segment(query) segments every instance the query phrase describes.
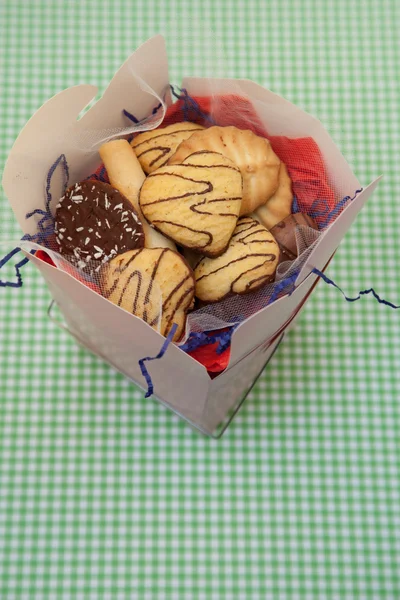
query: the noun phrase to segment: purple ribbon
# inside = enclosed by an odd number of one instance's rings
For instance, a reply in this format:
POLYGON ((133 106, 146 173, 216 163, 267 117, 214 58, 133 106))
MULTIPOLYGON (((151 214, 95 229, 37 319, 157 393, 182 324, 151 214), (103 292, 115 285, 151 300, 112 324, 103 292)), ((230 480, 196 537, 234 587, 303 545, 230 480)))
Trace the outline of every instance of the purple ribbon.
POLYGON ((178 326, 175 322, 172 327, 159 352, 155 357, 144 357, 138 361, 141 372, 146 381, 147 387, 147 391, 144 398, 150 397, 154 392, 154 386, 150 375, 144 363, 148 361, 159 360, 165 353, 172 340, 178 326))
POLYGON ((188 353, 200 347, 218 342, 216 353, 219 355, 223 353, 230 345, 232 334, 238 326, 239 322, 226 330, 213 333, 207 332, 191 332, 186 342, 178 347, 188 353))
MULTIPOLYGON (((36 209, 26 214, 26 220, 35 215, 42 216, 38 223, 38 227, 39 231, 34 235, 26 234, 20 239, 46 245, 48 239, 54 232, 54 220, 50 210, 50 205, 52 198, 50 190, 52 178, 58 166, 62 166, 64 177, 63 194, 67 188, 69 177, 69 169, 65 155, 61 154, 50 167, 46 179, 46 189, 45 187, 46 199, 45 210, 40 209, 36 209)), ((26 257, 15 265, 15 270, 17 281, 10 282, 0 280, 0 287, 7 287, 20 288, 23 284, 22 276, 20 269, 29 262, 26 257)), ((0 269, 8 263, 14 255, 21 251, 21 247, 16 247, 0 260, 0 269)))
POLYGON ((339 290, 344 297, 347 302, 354 302, 360 300, 361 296, 365 295, 372 294, 374 298, 379 302, 377 303, 383 304, 393 309, 399 309, 400 305, 395 305, 387 300, 383 299, 377 294, 373 288, 367 290, 363 290, 358 293, 358 296, 352 298, 347 296, 343 290, 332 280, 329 278, 322 272, 316 268, 313 268, 312 272, 320 277, 327 284, 332 286, 339 290))

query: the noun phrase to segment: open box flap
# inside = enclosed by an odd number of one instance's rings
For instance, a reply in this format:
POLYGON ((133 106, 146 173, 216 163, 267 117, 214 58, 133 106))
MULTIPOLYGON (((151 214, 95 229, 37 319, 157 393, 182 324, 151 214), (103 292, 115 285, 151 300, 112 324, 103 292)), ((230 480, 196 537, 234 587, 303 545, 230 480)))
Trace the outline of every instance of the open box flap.
MULTIPOLYGON (((67 273, 44 262, 30 254, 29 259, 37 266, 48 283, 52 296, 63 313, 68 328, 73 335, 88 348, 100 356, 143 388, 147 386, 140 369, 139 360, 145 357, 155 357, 159 352, 165 339, 142 320, 132 315, 109 301, 67 273)), ((168 403, 180 413, 188 408, 182 399, 191 398, 193 402, 191 418, 198 419, 203 410, 210 383, 209 375, 203 366, 171 343, 162 358, 147 363, 156 395, 168 403)))
MULTIPOLYGON (((81 119, 80 126, 86 129, 112 129, 118 127, 126 127, 127 123, 123 110, 127 110, 140 120, 148 116, 154 105, 154 96, 162 97, 167 90, 169 95, 168 61, 166 51, 165 39, 161 35, 157 35, 144 43, 126 60, 116 73, 101 98, 96 103, 81 119)), ((151 129, 155 125, 145 127, 151 129)))
MULTIPOLYGON (((97 150, 99 142, 110 136, 120 137, 137 128, 121 111, 125 109, 139 116, 146 115, 157 105, 169 84, 167 59, 164 38, 157 35, 144 44, 128 58, 112 79, 103 96, 82 118, 78 119, 80 113, 95 96, 98 88, 88 85, 79 85, 62 91, 46 102, 31 118, 19 135, 10 153, 5 166, 2 183, 11 206, 24 233, 36 233, 36 224, 33 219, 26 219, 26 214, 36 209, 45 209, 46 196, 45 186, 49 170, 60 155, 65 155, 69 174, 69 186, 94 172, 101 162, 97 150)), ((164 113, 160 111, 159 122, 164 113)), ((151 126, 158 125, 156 120, 151 126)))
POLYGON ((361 210, 369 198, 375 190, 382 176, 374 181, 359 193, 355 199, 348 204, 339 216, 327 229, 323 237, 318 240, 310 255, 301 270, 296 280, 296 286, 300 285, 314 268, 321 270, 340 243, 361 210))
MULTIPOLYGON (((356 191, 360 189, 361 185, 338 148, 320 121, 282 97, 249 80, 215 79, 186 77, 182 84, 192 96, 206 96, 216 94, 234 94, 245 96, 253 105, 261 122, 270 135, 286 136, 290 138, 303 137, 311 137, 317 142, 324 160, 328 179, 337 196, 343 197, 353 197, 356 191)), ((271 338, 284 325, 315 281, 316 277, 311 277, 307 284, 303 283, 314 267, 322 270, 344 236, 362 207, 377 185, 378 179, 360 193, 356 197, 321 235, 296 281, 297 291, 289 297, 282 298, 243 321, 232 336, 229 368, 264 340, 271 338)))
POLYGON ((317 276, 311 273, 314 267, 322 271, 367 200, 371 196, 379 182, 380 177, 367 187, 353 200, 327 229, 323 236, 317 241, 316 245, 299 274, 295 282, 296 290, 289 296, 282 297, 242 322, 232 336, 230 361, 228 368, 264 340, 268 340, 276 334, 291 316, 311 288, 317 276))
POLYGON ((319 120, 284 98, 252 81, 244 79, 237 80, 224 78, 220 79, 196 78, 188 77, 183 80, 182 86, 187 89, 189 94, 196 96, 204 96, 216 94, 235 94, 247 97, 252 103, 268 134, 291 137, 312 137, 318 145, 323 156, 329 181, 336 191, 338 195, 344 197, 348 195, 353 196, 355 191, 361 187, 360 183, 352 171, 346 160, 323 125, 319 120))

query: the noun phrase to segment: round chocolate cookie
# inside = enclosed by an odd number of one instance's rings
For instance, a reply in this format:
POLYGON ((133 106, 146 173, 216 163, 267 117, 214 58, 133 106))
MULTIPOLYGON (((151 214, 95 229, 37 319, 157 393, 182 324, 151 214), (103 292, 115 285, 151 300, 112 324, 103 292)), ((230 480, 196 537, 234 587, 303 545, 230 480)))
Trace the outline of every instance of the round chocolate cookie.
POLYGON ((109 184, 93 180, 86 180, 76 184, 68 189, 57 205, 55 219, 55 232, 60 254, 69 256, 74 264, 81 270, 88 274, 99 272, 101 265, 117 255, 122 254, 129 250, 144 248, 144 236, 142 224, 131 203, 119 192, 109 184))

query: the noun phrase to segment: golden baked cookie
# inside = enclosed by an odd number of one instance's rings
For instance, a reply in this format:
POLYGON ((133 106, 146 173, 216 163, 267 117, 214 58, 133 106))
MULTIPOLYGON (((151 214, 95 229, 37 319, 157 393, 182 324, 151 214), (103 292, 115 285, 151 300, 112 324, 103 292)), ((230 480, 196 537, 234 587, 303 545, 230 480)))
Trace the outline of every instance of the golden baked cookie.
POLYGON ((141 318, 152 327, 166 336, 175 322, 178 326, 173 339, 178 341, 184 331, 187 311, 192 307, 194 296, 194 279, 193 272, 181 255, 167 248, 142 248, 144 249, 130 251, 116 257, 105 266, 102 273, 102 294, 113 303, 141 318))
POLYGON ((279 248, 272 234, 262 225, 257 221, 249 217, 244 217, 239 220, 227 250, 219 257, 214 259, 203 258, 194 270, 196 285, 195 295, 202 301, 211 302, 216 302, 233 293, 242 294, 253 291, 274 280, 279 258, 279 248))
POLYGON ((267 201, 265 205, 259 207, 255 212, 255 217, 266 227, 270 229, 291 214, 292 202, 293 202, 292 183, 285 164, 281 163, 279 174, 279 183, 278 188, 272 197, 267 201))
POLYGON ((167 126, 167 127, 144 132, 135 136, 131 144, 144 171, 148 174, 167 163, 168 160, 176 150, 180 143, 192 135, 195 131, 205 129, 200 125, 189 122, 182 122, 167 126))
POLYGON ((193 133, 189 138, 181 143, 173 156, 169 159, 168 164, 181 164, 189 154, 202 150, 209 150, 220 153, 229 158, 238 166, 243 178, 243 198, 239 216, 252 213, 259 206, 264 204, 274 194, 278 187, 278 180, 280 161, 272 149, 269 141, 255 134, 249 130, 241 130, 232 126, 224 127, 214 126, 207 129, 193 133))
POLYGON ((183 246, 194 250, 206 256, 215 257, 225 251, 236 225, 242 199, 242 178, 239 170, 229 158, 213 152, 201 151, 186 157, 182 164, 164 166, 151 173, 144 182, 140 191, 140 207, 146 219, 161 232, 183 246))

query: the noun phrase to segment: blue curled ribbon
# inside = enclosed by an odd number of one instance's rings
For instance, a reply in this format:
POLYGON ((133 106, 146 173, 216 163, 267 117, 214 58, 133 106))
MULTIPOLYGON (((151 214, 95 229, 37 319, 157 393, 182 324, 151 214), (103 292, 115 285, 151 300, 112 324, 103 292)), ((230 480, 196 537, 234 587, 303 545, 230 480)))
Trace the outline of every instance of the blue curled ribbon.
POLYGON ((197 349, 203 346, 212 344, 218 342, 218 345, 215 352, 220 355, 229 347, 233 333, 240 323, 240 321, 224 331, 214 333, 204 332, 191 332, 186 342, 178 347, 187 353, 197 349))
POLYGON ((147 391, 145 395, 145 399, 149 397, 154 393, 154 386, 150 375, 144 363, 148 361, 158 360, 164 355, 172 341, 174 335, 178 326, 176 323, 174 323, 163 344, 158 354, 154 357, 145 357, 139 360, 138 363, 142 374, 146 381, 147 387, 147 391))
MULTIPOLYGON (((3 282, 0 278, 0 287, 6 287, 19 288, 23 286, 22 276, 20 270, 28 261, 28 258, 25 258, 15 265, 14 269, 15 268, 17 280, 16 282, 7 282, 9 281, 3 282)), ((21 251, 20 247, 15 248, 0 260, 0 269, 7 263, 9 262, 14 255, 21 251)))
POLYGON ((45 210, 40 209, 36 209, 33 211, 26 214, 26 219, 28 219, 35 215, 41 215, 41 218, 38 223, 39 233, 34 236, 29 236, 30 241, 36 241, 38 237, 43 236, 47 239, 51 232, 49 230, 54 224, 54 219, 50 210, 50 204, 52 200, 52 196, 50 191, 52 178, 58 166, 61 165, 63 169, 64 179, 62 196, 64 194, 68 186, 69 176, 69 169, 65 154, 61 154, 50 167, 46 179, 46 189, 45 187, 46 199, 45 210), (46 224, 49 221, 50 225, 46 224))
POLYGON ((191 110, 200 117, 208 121, 213 125, 217 125, 216 124, 215 120, 209 115, 203 111, 201 109, 198 103, 195 99, 190 96, 185 88, 178 88, 180 92, 178 95, 172 85, 170 85, 171 91, 173 95, 179 100, 183 100, 183 105, 182 109, 184 117, 184 121, 189 121, 189 113, 191 110))
MULTIPOLYGON (((215 120, 209 115, 203 111, 201 109, 197 101, 189 95, 185 88, 179 88, 179 93, 176 92, 174 87, 170 83, 170 88, 172 95, 178 100, 183 100, 182 112, 184 121, 189 121, 190 110, 198 116, 210 122, 213 126, 216 124, 215 120)), ((127 110, 123 109, 123 114, 131 121, 136 124, 140 124, 148 121, 148 116, 141 120, 140 120, 127 110)), ((154 107, 151 114, 155 115, 162 106, 161 102, 158 106, 154 107)))
MULTIPOLYGON (((123 114, 131 121, 136 124, 145 123, 149 118, 150 117, 146 117, 141 120, 137 119, 134 115, 125 109, 122 110, 123 114)), ((152 109, 151 115, 155 115, 162 106, 162 103, 159 103, 157 106, 152 109)))
MULTIPOLYGON (((38 222, 38 232, 32 235, 26 234, 22 236, 21 241, 30 241, 45 245, 50 235, 54 234, 54 219, 50 210, 50 204, 52 200, 52 196, 50 191, 52 178, 59 164, 63 169, 64 178, 63 189, 64 194, 68 186, 69 174, 68 164, 65 155, 61 154, 54 162, 49 169, 46 179, 46 185, 45 189, 46 197, 45 210, 40 209, 36 209, 26 214, 26 220, 35 215, 42 216, 38 222)), ((20 288, 23 284, 22 277, 20 269, 29 262, 26 257, 14 266, 16 274, 17 281, 12 282, 0 280, 0 287, 5 287, 20 288)), ((16 247, 0 260, 0 269, 11 260, 12 257, 22 250, 20 247, 16 247)))
POLYGON ((301 212, 301 211, 298 200, 296 196, 297 195, 293 195, 292 205, 291 210, 292 214, 298 213, 301 212))
POLYGON ((355 302, 361 299, 361 296, 365 295, 372 294, 374 298, 379 302, 377 303, 383 304, 393 309, 399 309, 400 305, 395 305, 387 300, 383 299, 377 294, 373 288, 366 290, 359 291, 358 296, 352 298, 347 296, 343 290, 332 280, 328 277, 322 272, 316 268, 313 268, 312 272, 317 275, 326 283, 334 287, 339 290, 347 302, 355 302))
POLYGON ((359 188, 361 189, 356 190, 354 196, 347 196, 340 200, 328 214, 325 220, 320 224, 320 228, 323 229, 327 227, 336 217, 339 213, 342 208, 346 206, 346 204, 352 202, 363 190, 363 188, 359 188))
POLYGON ((274 286, 273 292, 267 304, 268 305, 272 304, 276 300, 277 300, 283 290, 290 288, 287 292, 289 296, 295 291, 295 282, 299 274, 297 269, 293 274, 282 280, 274 286))

